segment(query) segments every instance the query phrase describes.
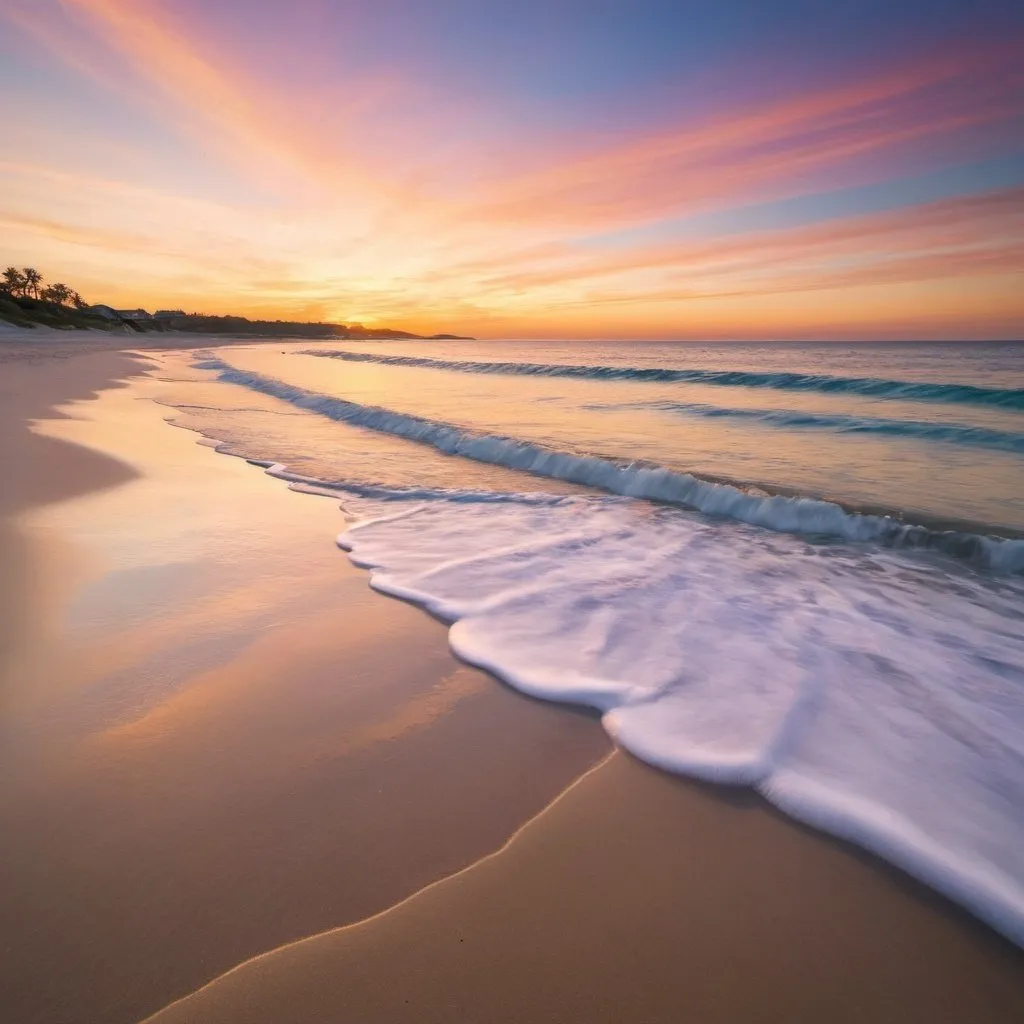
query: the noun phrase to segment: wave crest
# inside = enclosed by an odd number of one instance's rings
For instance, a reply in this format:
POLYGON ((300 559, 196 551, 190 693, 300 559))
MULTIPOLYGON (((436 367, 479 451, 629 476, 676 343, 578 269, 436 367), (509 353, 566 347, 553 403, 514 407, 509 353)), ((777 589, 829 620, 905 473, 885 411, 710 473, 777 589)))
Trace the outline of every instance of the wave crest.
POLYGON ((1024 572, 1024 541, 956 531, 936 531, 920 525, 909 525, 889 516, 851 512, 833 502, 811 497, 793 497, 746 490, 731 483, 715 482, 659 465, 619 462, 599 456, 561 451, 516 438, 473 433, 451 424, 321 394, 254 373, 235 369, 217 359, 206 363, 206 368, 219 370, 220 379, 264 393, 336 420, 431 445, 442 452, 631 497, 678 504, 712 516, 723 517, 780 532, 830 537, 859 542, 871 541, 892 547, 937 549, 997 571, 1013 573, 1024 572))
POLYGON ((710 419, 732 419, 758 422, 775 428, 825 430, 848 434, 867 434, 902 437, 919 440, 987 448, 1024 454, 1024 433, 1019 433, 963 424, 807 412, 787 409, 761 409, 737 408, 698 403, 657 401, 647 402, 587 404, 582 407, 588 410, 636 409, 661 411, 710 419))
POLYGON ((300 354, 347 361, 411 367, 434 368, 470 373, 660 382, 678 382, 791 391, 850 394, 879 398, 974 405, 1024 411, 1024 389, 1000 389, 967 384, 934 383, 891 380, 881 378, 847 377, 787 372, 767 372, 535 363, 447 360, 428 357, 364 353, 341 350, 324 351, 306 350, 300 354))

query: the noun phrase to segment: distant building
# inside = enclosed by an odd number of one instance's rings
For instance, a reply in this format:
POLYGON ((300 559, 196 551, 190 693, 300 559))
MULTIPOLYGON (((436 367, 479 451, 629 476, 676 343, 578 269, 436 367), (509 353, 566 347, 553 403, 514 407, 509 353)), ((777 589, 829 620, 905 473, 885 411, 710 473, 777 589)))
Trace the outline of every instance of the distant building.
POLYGON ((140 321, 153 319, 152 315, 143 309, 136 309, 134 310, 118 310, 114 311, 118 318, 125 320, 140 321))
POLYGON ((98 304, 87 307, 85 311, 90 314, 96 315, 108 320, 117 320, 121 319, 120 314, 108 305, 98 304))
POLYGON ((154 314, 154 319, 161 320, 187 316, 183 310, 157 310, 154 314))

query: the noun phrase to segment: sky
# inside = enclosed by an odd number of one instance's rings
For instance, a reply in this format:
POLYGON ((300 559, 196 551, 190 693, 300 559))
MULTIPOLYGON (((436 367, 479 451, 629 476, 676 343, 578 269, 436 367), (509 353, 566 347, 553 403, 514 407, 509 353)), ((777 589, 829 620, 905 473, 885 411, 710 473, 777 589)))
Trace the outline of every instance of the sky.
POLYGON ((37 266, 49 281, 64 280, 91 302, 281 319, 321 320, 490 337, 724 339, 1024 338, 1024 5, 1017 0, 673 0, 217 0, 0 0, 0 263, 37 266))

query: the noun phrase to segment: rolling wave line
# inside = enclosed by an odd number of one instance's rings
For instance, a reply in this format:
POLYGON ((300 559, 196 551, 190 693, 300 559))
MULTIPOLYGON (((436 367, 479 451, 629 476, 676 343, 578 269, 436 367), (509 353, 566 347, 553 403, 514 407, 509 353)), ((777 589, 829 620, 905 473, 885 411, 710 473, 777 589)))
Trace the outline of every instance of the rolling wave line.
POLYGON ((679 382, 776 390, 847 394, 889 399, 973 405, 1013 410, 1024 410, 1024 388, 1001 389, 968 384, 915 382, 866 377, 848 377, 800 373, 562 364, 447 360, 423 356, 409 356, 354 352, 342 350, 322 351, 306 350, 299 354, 362 363, 441 369, 469 373, 651 382, 679 382))

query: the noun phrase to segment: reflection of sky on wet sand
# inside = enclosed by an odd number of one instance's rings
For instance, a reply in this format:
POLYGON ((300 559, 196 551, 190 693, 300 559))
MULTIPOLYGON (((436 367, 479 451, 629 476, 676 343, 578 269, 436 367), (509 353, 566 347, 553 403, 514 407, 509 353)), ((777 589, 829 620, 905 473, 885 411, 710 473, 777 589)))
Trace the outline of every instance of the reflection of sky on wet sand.
MULTIPOLYGON (((47 421, 36 429, 96 447, 144 470, 142 478, 128 485, 36 511, 27 525, 41 545, 54 535, 70 539, 86 552, 85 576, 63 596, 53 638, 74 673, 40 711, 59 726, 63 741, 92 740, 92 749, 195 742, 199 734, 264 724, 262 742, 284 748, 294 741, 279 719, 294 696, 281 680, 307 673, 370 637, 396 629, 391 618, 378 616, 379 604, 329 541, 344 523, 333 501, 296 496, 244 463, 196 446, 196 435, 167 428, 162 408, 140 400, 153 386, 148 381, 131 389, 104 393, 96 410, 78 406, 74 419, 47 421), (297 516, 315 528, 318 544, 295 529, 297 516), (282 705, 268 719, 269 705, 282 705)), ((337 742, 349 745, 350 717, 340 735, 336 716, 314 718, 317 747, 323 747, 332 731, 337 742)), ((395 717, 387 712, 377 724, 366 709, 359 726, 370 736, 380 723, 386 736, 395 717)), ((358 702, 357 687, 348 682, 344 699, 358 702)), ((447 688, 447 696, 475 689, 447 688)))
POLYGON ((601 730, 589 718, 524 700, 451 657, 442 626, 411 606, 384 599, 332 544, 344 521, 334 501, 295 494, 253 467, 198 445, 196 434, 166 426, 167 409, 143 400, 156 384, 145 379, 73 408, 74 419, 46 421, 37 430, 95 448, 135 467, 141 476, 125 485, 31 511, 20 524, 34 555, 34 618, 19 640, 14 694, 3 714, 0 874, 8 883, 0 916, 0 994, 17 1019, 63 1020, 70 1024, 140 1019, 243 960, 295 938, 367 916, 492 850, 608 748, 601 730), (548 756, 523 760, 522 751, 539 745, 548 756))

